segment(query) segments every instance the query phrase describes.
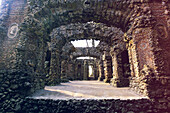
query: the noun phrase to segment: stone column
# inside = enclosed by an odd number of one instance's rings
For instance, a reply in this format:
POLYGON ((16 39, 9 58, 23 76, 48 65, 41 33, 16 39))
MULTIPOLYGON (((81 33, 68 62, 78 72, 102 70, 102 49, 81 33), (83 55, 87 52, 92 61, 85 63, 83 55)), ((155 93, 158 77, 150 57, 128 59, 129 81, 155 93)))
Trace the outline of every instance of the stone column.
POLYGON ((61 71, 60 66, 60 51, 56 49, 52 49, 51 52, 51 56, 50 71, 49 76, 47 81, 47 85, 54 85, 59 84, 61 80, 60 79, 60 71, 61 73, 60 69, 61 71))
POLYGON ((96 58, 95 66, 96 64, 96 80, 98 80, 99 76, 99 66, 98 62, 99 62, 96 58))
POLYGON ((73 70, 75 70, 74 75, 74 79, 77 80, 78 78, 77 74, 78 76, 78 63, 76 59, 75 63, 75 67, 74 65, 75 69, 73 70))
POLYGON ((112 64, 113 68, 112 66, 113 71, 113 75, 112 73, 113 77, 111 81, 111 83, 113 86, 120 87, 128 87, 129 85, 129 79, 124 77, 123 69, 123 65, 124 65, 122 61, 123 56, 122 58, 121 53, 122 52, 118 49, 114 50, 114 48, 112 48, 110 53, 112 57, 112 64))
POLYGON ((96 75, 97 79, 95 80, 98 80, 99 76, 99 69, 98 60, 96 63, 96 69, 97 77, 96 75))
POLYGON ((131 71, 132 77, 130 83, 130 87, 134 89, 138 92, 144 95, 148 96, 153 99, 160 99, 166 101, 167 100, 166 96, 162 96, 167 94, 167 90, 169 89, 168 80, 170 80, 169 75, 170 75, 169 66, 170 62, 169 53, 169 44, 170 36, 167 35, 166 26, 158 24, 152 29, 150 27, 140 28, 135 28, 132 34, 132 37, 127 36, 128 42, 128 48, 130 55, 131 71), (161 35, 159 31, 161 31, 161 35))
POLYGON ((63 60, 61 63, 61 82, 68 82, 69 81, 67 75, 67 68, 68 64, 66 60, 63 60))
POLYGON ((83 80, 84 72, 84 61, 82 59, 81 68, 81 80, 83 80))
POLYGON ((81 73, 82 69, 82 64, 80 60, 78 61, 77 70, 77 78, 78 80, 82 80, 81 74, 82 72, 81 73))
POLYGON ((98 81, 103 81, 105 78, 104 73, 104 69, 103 62, 102 58, 101 58, 98 63, 99 67, 98 65, 99 69, 99 74, 98 81))
POLYGON ((73 62, 72 60, 68 62, 67 69, 68 69, 67 72, 67 76, 68 80, 74 80, 75 69, 74 66, 74 60, 73 62))
POLYGON ((106 83, 110 83, 110 81, 112 77, 112 59, 110 55, 109 51, 104 51, 103 59, 104 63, 104 73, 105 77, 104 82, 106 83))
POLYGON ((83 80, 88 80, 89 69, 87 68, 89 68, 88 65, 89 67, 88 62, 87 60, 84 60, 84 71, 83 80))
POLYGON ((93 67, 93 71, 94 79, 97 80, 97 75, 98 77, 97 72, 97 67, 95 62, 97 61, 94 61, 93 67))

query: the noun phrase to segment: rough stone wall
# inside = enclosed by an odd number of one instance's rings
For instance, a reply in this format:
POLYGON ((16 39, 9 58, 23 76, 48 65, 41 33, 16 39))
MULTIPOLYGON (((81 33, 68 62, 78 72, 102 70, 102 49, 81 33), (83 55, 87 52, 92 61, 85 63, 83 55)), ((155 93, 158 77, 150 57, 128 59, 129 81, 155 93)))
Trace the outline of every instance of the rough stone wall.
POLYGON ((28 112, 39 112, 62 113, 68 113, 66 112, 73 113, 99 113, 97 112, 104 113, 108 113, 106 112, 113 113, 115 112, 120 113, 163 113, 168 112, 169 109, 163 110, 161 110, 155 107, 153 102, 150 101, 145 99, 135 100, 123 100, 115 99, 93 100, 45 100, 41 99, 37 100, 31 99, 25 99, 21 107, 22 108, 17 111, 28 112))
MULTIPOLYGON (((150 69, 154 70, 155 68, 153 62, 154 64, 154 58, 151 46, 149 43, 150 41, 150 36, 151 38, 150 34, 151 30, 146 28, 147 29, 142 29, 141 28, 140 33, 137 33, 139 29, 136 30, 136 33, 134 37, 131 48, 132 54, 131 52, 133 64, 134 66, 134 70, 132 70, 135 76, 133 77, 135 78, 132 78, 131 82, 135 82, 133 83, 130 85, 134 88, 137 87, 139 88, 136 88, 137 91, 145 95, 148 95, 147 87, 148 83, 143 83, 141 72, 144 67, 144 65, 147 65, 150 69), (135 60, 133 62, 133 59, 137 59, 135 60), (137 82, 135 81, 138 81, 139 78, 139 82, 137 82), (133 85, 134 83, 134 87, 133 85)), ((151 77, 154 75, 150 74, 152 75, 144 75, 145 77, 149 76, 151 77)))
POLYGON ((98 66, 99 74, 98 81, 103 81, 105 77, 104 74, 104 70, 102 56, 98 62, 98 66))
POLYGON ((157 106, 160 107, 163 105, 165 106, 164 109, 166 109, 166 107, 169 107, 170 103, 169 104, 170 98, 169 100, 170 94, 170 83, 169 85, 170 77, 170 56, 170 34, 169 35, 170 28, 169 21, 170 15, 169 10, 170 12, 170 2, 168 1, 162 0, 162 2, 156 2, 156 1, 150 4, 151 9, 155 18, 156 18, 156 23, 153 29, 152 35, 153 41, 153 54, 155 55, 154 62, 155 60, 156 74, 155 81, 149 83, 150 87, 148 89, 150 94, 148 95, 152 98, 156 98, 154 99, 158 102, 157 106), (162 99, 162 98, 164 98, 163 102, 162 99))
POLYGON ((84 60, 76 60, 77 71, 75 80, 83 80, 83 73, 81 72, 84 72, 84 67, 83 69, 84 65, 83 67, 84 63, 84 60))
MULTIPOLYGON (((131 0, 126 1, 122 1, 116 0, 115 1, 109 0, 101 0, 99 1, 93 0, 86 2, 84 0, 80 0, 72 1, 71 0, 65 1, 66 2, 55 0, 57 1, 50 1, 46 0, 37 2, 36 0, 31 0, 29 6, 30 4, 30 13, 34 14, 36 19, 40 19, 39 17, 41 16, 41 20, 46 22, 44 23, 49 27, 48 30, 50 30, 49 24, 50 25, 52 25, 54 29, 55 28, 60 27, 58 26, 65 25, 71 23, 83 22, 87 22, 91 20, 94 20, 99 23, 107 23, 107 25, 113 25, 117 27, 120 27, 124 29, 128 29, 127 26, 130 23, 128 23, 133 13, 133 11, 131 9, 131 4, 137 2, 138 2, 138 0, 130 1, 131 0), (49 17, 47 18, 49 19, 43 19, 49 14, 53 16, 49 17), (59 10, 61 9, 66 9, 64 10, 59 10), (76 11, 76 12, 73 11, 77 10, 76 11), (50 7, 51 9, 48 8, 50 7), (109 21, 112 20, 114 21, 109 21)), ((148 1, 143 1, 146 2, 148 1)))
POLYGON ((136 27, 133 31, 132 35, 132 39, 129 43, 129 52, 131 63, 131 73, 132 71, 131 87, 137 91, 138 92, 148 96, 155 101, 156 101, 156 104, 157 108, 167 109, 169 106, 168 98, 169 96, 169 89, 170 89, 168 84, 169 82, 169 52, 168 54, 169 48, 169 38, 168 25, 169 9, 168 4, 169 6, 169 1, 163 1, 165 0, 161 1, 153 1, 150 3, 145 3, 141 5, 137 5, 142 9, 138 15, 143 14, 137 19, 136 20, 137 22, 136 27), (146 18, 149 18, 147 17, 152 18, 152 19, 151 23, 145 23, 146 18))
POLYGON ((94 62, 92 64, 92 78, 90 79, 94 80, 97 80, 99 76, 98 63, 98 59, 94 59, 94 62))
POLYGON ((91 22, 83 23, 85 22, 78 23, 74 23, 66 25, 63 25, 59 27, 55 28, 51 31, 51 37, 58 38, 58 40, 64 39, 67 43, 68 42, 76 40, 88 39, 92 39, 101 40, 106 42, 111 43, 111 37, 114 41, 114 38, 118 35, 123 33, 121 29, 116 27, 111 26, 107 26, 107 24, 92 22, 94 21, 89 21, 91 22))
POLYGON ((26 2, 23 0, 17 0, 13 1, 7 0, 3 0, 1 5, 0 8, 0 17, 1 21, 0 22, 2 32, 0 34, 0 53, 1 51, 0 60, 0 69, 16 69, 16 65, 17 61, 16 60, 16 56, 17 52, 15 48, 17 47, 18 37, 19 26, 24 20, 24 12, 26 15, 27 10, 26 9, 26 2), (17 31, 12 31, 12 26, 14 28, 15 26, 16 30, 17 31))
POLYGON ((110 50, 106 50, 108 51, 104 51, 103 57, 103 61, 104 73, 105 77, 104 82, 106 83, 110 83, 111 78, 113 77, 112 74, 113 70, 112 69, 112 59, 110 54, 110 50))
POLYGON ((75 72, 75 62, 73 61, 69 61, 69 63, 67 67, 68 67, 67 74, 68 79, 70 80, 74 80, 75 72))
POLYGON ((98 69, 94 68, 95 73, 92 73, 97 75, 95 76, 91 78, 89 76, 89 66, 91 65, 95 67, 97 66, 95 59, 75 59, 75 69, 74 76, 70 77, 72 76, 69 77, 74 78, 74 80, 85 80, 94 79, 92 80, 97 79, 98 74, 97 74, 97 70, 98 69))
MULTIPOLYGON (((157 108, 162 109, 167 109, 169 106, 169 70, 169 48, 169 8, 169 1, 164 1, 155 0, 151 1, 145 0, 140 1, 138 0, 131 1, 105 0, 85 2, 80 0, 72 1, 39 1, 33 0, 28 3, 28 10, 30 15, 26 15, 24 23, 22 25, 19 40, 16 47, 17 38, 11 39, 7 38, 8 29, 12 22, 22 22, 23 16, 17 14, 25 5, 19 6, 25 2, 20 0, 16 0, 16 3, 12 1, 4 0, 3 11, 0 15, 2 19, 1 23, 0 33, 2 38, 0 40, 1 46, 0 53, 1 51, 0 60, 1 68, 4 69, 4 66, 8 68, 16 68, 20 69, 21 73, 16 71, 14 78, 9 77, 5 78, 0 87, 5 92, 1 92, 1 98, 8 93, 7 97, 4 98, 1 104, 4 108, 8 105, 14 108, 11 102, 17 102, 14 100, 7 101, 10 95, 26 95, 18 93, 9 93, 16 90, 5 89, 12 80, 17 80, 18 76, 23 74, 25 78, 21 84, 25 84, 32 87, 27 91, 30 92, 43 87, 39 83, 43 83, 43 79, 38 79, 44 76, 41 74, 36 74, 42 72, 43 74, 45 57, 47 42, 50 41, 49 35, 52 30, 66 24, 71 23, 82 22, 84 23, 90 20, 106 23, 108 25, 113 25, 121 28, 125 32, 128 30, 127 34, 129 39, 129 51, 132 74, 131 87, 145 95, 158 100, 158 104, 157 108), (11 6, 15 10, 10 10, 11 6), (16 65, 16 60, 17 62, 17 68, 16 65), (65 10, 60 10, 65 8, 65 10)), ((102 24, 98 24, 95 26, 103 26, 97 30, 90 29, 91 32, 88 35, 88 31, 84 30, 83 36, 91 36, 91 33, 98 34, 95 36, 108 37, 114 36, 113 35, 114 28, 105 26, 102 24)), ((2 77, 7 76, 9 72, 5 71, 1 73, 2 77)), ((74 40, 74 34, 83 34, 81 32, 70 33, 74 40)), ((56 51, 51 56, 55 59, 60 57, 56 57, 56 51)), ((62 33, 67 34, 65 30, 62 32, 64 25, 60 29, 62 33)), ((55 65, 55 68, 51 68, 52 71, 61 65, 55 65)), ((59 59, 51 61, 60 63, 59 59)), ((20 85, 20 79, 15 83, 20 85)), ((66 37, 62 35, 59 37, 54 37, 57 38, 66 37)), ((53 72, 59 74, 60 70, 57 68, 58 72, 53 72)), ((13 31, 12 35, 15 35, 13 31)))
POLYGON ((81 47, 76 47, 74 52, 70 54, 74 57, 73 58, 84 56, 87 56, 99 58, 101 54, 99 50, 96 49, 98 48, 92 47, 85 47, 87 48, 81 47))
MULTIPOLYGON (((50 76, 51 75, 51 81, 55 80, 54 81, 54 83, 58 83, 61 81, 59 80, 57 82, 56 78, 58 79, 60 79, 60 74, 58 74, 57 69, 59 69, 59 65, 57 64, 56 63, 55 59, 58 58, 59 58, 59 56, 55 57, 56 54, 56 50, 59 51, 60 51, 61 47, 63 49, 65 48, 62 46, 66 45, 67 47, 67 42, 68 42, 81 39, 95 39, 107 42, 107 44, 106 45, 111 43, 110 38, 114 39, 115 36, 123 33, 119 28, 106 26, 105 24, 92 22, 89 22, 85 23, 79 23, 64 25, 54 29, 53 30, 50 35, 51 37, 50 49, 54 52, 51 53, 54 54, 51 60, 51 66, 50 64, 51 70, 50 76), (56 77, 55 76, 58 76, 58 78, 56 77), (109 36, 108 34, 109 32, 109 36), (53 78, 54 77, 54 80, 53 78)), ((96 48, 90 49, 87 52, 85 48, 82 49, 78 48, 74 48, 71 55, 72 57, 76 57, 84 55, 92 56, 99 57, 100 53, 100 52, 97 51, 96 48), (94 53, 98 53, 96 54, 94 56, 94 53), (83 54, 80 53, 82 52, 83 54)), ((72 47, 68 49, 70 50, 65 50, 69 53, 71 49, 72 47)), ((59 53, 60 55, 60 52, 57 53, 57 54, 59 53)), ((67 56, 62 56, 65 57, 67 56)), ((60 62, 61 58, 59 61, 60 62)), ((118 38, 117 40, 119 40, 118 38)), ((67 54, 69 55, 71 54, 67 54)))
POLYGON ((11 110, 16 112, 19 108, 20 110, 20 104, 22 103, 26 96, 27 96, 32 93, 31 92, 32 89, 37 88, 31 84, 31 75, 28 75, 28 73, 20 72, 10 70, 12 71, 0 71, 0 97, 1 101, 0 106, 0 111, 3 113, 8 112, 6 111, 11 111, 11 110))
MULTIPOLYGON (((32 75, 21 70, 18 71, 18 65, 17 67, 18 62, 17 57, 18 52, 16 48, 17 48, 18 40, 19 32, 18 34, 19 28, 19 27, 24 20, 24 16, 27 12, 26 7, 26 1, 24 0, 14 0, 16 1, 10 0, 2 0, 2 3, 0 7, 0 84, 0 101, 1 99, 0 107, 0 111, 3 112, 13 109, 14 111, 18 109, 18 105, 22 102, 24 98, 30 94, 33 90, 36 90, 35 84, 30 84, 33 80, 32 75)), ((42 87, 40 85, 36 87, 42 87)))
POLYGON ((112 47, 111 52, 112 60, 113 70, 113 74, 112 72, 113 77, 111 81, 111 83, 113 86, 120 87, 128 87, 129 85, 129 77, 131 76, 130 73, 129 65, 130 65, 128 61, 129 57, 128 58, 128 53, 125 53, 124 55, 125 50, 117 49, 113 49, 112 47))
MULTIPOLYGON (((5 71, 3 72, 8 74, 7 70, 9 70, 9 74, 12 70, 13 71, 17 73, 22 73, 23 71, 23 75, 30 75, 25 82, 28 81, 31 83, 32 90, 31 88, 30 92, 31 92, 42 87, 40 82, 43 82, 43 76, 38 76, 43 73, 44 66, 41 61, 45 59, 44 44, 40 44, 39 40, 35 39, 36 38, 26 39, 27 37, 23 34, 19 34, 20 29, 22 32, 21 26, 23 22, 25 22, 24 18, 27 14, 27 1, 23 0, 14 0, 16 1, 8 0, 3 0, 1 5, 0 16, 1 21, 0 24, 3 31, 0 34, 0 44, 0 53, 1 51, 0 58, 0 70, 4 70, 5 71), (26 40, 27 40, 27 44, 25 45, 26 40), (25 65, 20 65, 21 63, 25 65), (23 38, 21 40, 20 36, 21 37, 23 38), (40 51, 42 52, 37 52, 40 51)), ((10 78, 9 81, 10 83, 10 78)))

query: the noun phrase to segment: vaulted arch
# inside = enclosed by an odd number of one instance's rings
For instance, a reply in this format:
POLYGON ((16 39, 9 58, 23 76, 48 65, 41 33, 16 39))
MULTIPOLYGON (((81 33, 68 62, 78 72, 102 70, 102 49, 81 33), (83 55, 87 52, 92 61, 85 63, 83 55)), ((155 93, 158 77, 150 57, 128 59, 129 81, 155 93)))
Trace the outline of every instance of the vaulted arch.
POLYGON ((51 47, 53 47, 59 43, 61 43, 60 40, 63 40, 64 43, 76 40, 87 39, 92 39, 104 41, 110 45, 112 45, 113 42, 110 41, 119 41, 117 40, 123 41, 123 37, 124 33, 121 30, 121 29, 114 27, 108 27, 107 25, 100 23, 90 22, 86 22, 88 23, 81 23, 71 24, 64 26, 59 27, 54 29, 51 34, 51 47))
POLYGON ((99 52, 100 51, 93 47, 83 48, 78 47, 80 48, 76 48, 75 52, 71 53, 72 57, 73 55, 73 59, 74 59, 78 57, 86 57, 84 56, 94 57, 99 59, 102 54, 99 52))
POLYGON ((45 24, 46 24, 48 29, 53 29, 50 27, 48 28, 49 25, 52 25, 53 27, 54 28, 71 23, 83 22, 93 21, 101 23, 104 23, 108 25, 113 25, 117 27, 122 28, 123 32, 127 30, 127 26, 129 26, 130 19, 133 14, 134 11, 132 6, 130 5, 134 2, 115 0, 116 1, 110 0, 75 0, 73 1, 69 0, 63 1, 57 0, 55 1, 48 1, 38 2, 32 1, 30 2, 29 13, 34 15, 34 19, 40 20, 45 24))
MULTIPOLYGON (((60 50, 67 41, 76 40, 77 37, 85 38, 86 36, 91 38, 93 37, 100 38, 100 40, 104 40, 110 42, 107 44, 113 44, 118 39, 111 35, 116 34, 112 28, 114 29, 114 27, 120 29, 122 33, 121 36, 125 33, 125 39, 128 44, 126 45, 128 48, 130 56, 130 62, 132 65, 133 75, 140 78, 142 69, 147 65, 158 75, 157 71, 157 65, 162 65, 155 61, 155 56, 157 56, 157 52, 154 52, 158 49, 152 49, 153 43, 155 42, 153 34, 162 28, 157 29, 154 27, 156 22, 155 20, 159 21, 157 17, 156 7, 152 8, 153 4, 159 4, 160 6, 160 1, 140 0, 127 1, 119 0, 89 0, 80 0, 66 1, 62 0, 50 1, 39 1, 33 0, 28 3, 28 13, 26 18, 25 16, 25 20, 21 27, 20 32, 19 40, 17 49, 19 54, 16 59, 20 62, 16 65, 22 69, 23 66, 25 70, 29 70, 26 62, 32 60, 35 65, 34 70, 39 67, 39 72, 43 72, 43 64, 39 63, 39 62, 44 60, 44 51, 47 51, 48 47, 46 42, 52 42, 48 45, 53 52, 59 52, 56 54, 60 55, 60 50), (103 27, 99 30, 102 32, 98 34, 87 28, 88 34, 84 28, 83 32, 76 30, 78 27, 71 31, 75 31, 71 35, 65 31, 69 31, 70 30, 66 28, 70 25, 73 26, 80 24, 84 23, 89 24, 88 21, 92 21, 96 23, 102 23, 103 27), (145 52, 143 48, 143 42, 149 52, 145 52), (106 27, 106 31, 101 31, 106 27), (67 34, 71 36, 65 36, 67 34), (28 47, 31 45, 32 48, 28 47), (104 37, 103 39, 100 37, 104 37), (150 40, 152 41, 150 44, 150 40)), ((58 58, 55 53, 50 57, 58 58)), ((57 59, 51 62, 58 62, 60 59, 57 59)), ((163 31, 167 32, 164 27, 163 31)), ((114 35, 118 37, 120 35, 114 35)), ((97 26, 97 24, 93 26, 97 26)), ((165 67, 169 68, 168 66, 165 67)))
MULTIPOLYGON (((54 54, 54 59, 52 56, 51 65, 51 70, 57 71, 56 67, 60 67, 58 63, 58 61, 56 61, 56 55, 58 59, 59 58, 61 57, 59 56, 62 51, 61 51, 63 46, 67 43, 71 41, 85 39, 92 39, 99 40, 106 43, 107 46, 108 44, 108 47, 119 45, 119 42, 121 42, 120 44, 124 43, 125 46, 125 42, 123 42, 123 38, 124 33, 118 28, 110 26, 110 27, 104 24, 100 23, 90 22, 86 22, 88 23, 78 23, 66 25, 64 25, 54 29, 51 33, 50 36, 51 36, 50 49, 52 53, 53 56, 54 54), (114 42, 116 43, 113 43, 114 42)), ((89 56, 89 54, 93 57, 95 57, 99 59, 100 55, 103 55, 101 54, 93 54, 97 52, 91 50, 87 52, 86 49, 80 49, 83 50, 83 54, 81 53, 79 54, 75 52, 74 54, 74 52, 71 54, 73 58, 75 58, 81 56, 89 56)), ((57 72, 53 72, 51 74, 55 73, 57 72)), ((125 47, 124 45, 123 47, 125 47)))
MULTIPOLYGON (((133 29, 139 27, 148 26, 152 24, 152 17, 150 13, 149 14, 150 9, 143 10, 140 6, 141 6, 143 2, 147 4, 148 1, 120 1, 116 0, 115 1, 109 0, 89 0, 91 1, 86 0, 64 1, 56 0, 58 1, 37 1, 33 0, 28 3, 28 13, 23 24, 21 26, 20 33, 20 37, 17 49, 22 50, 23 54, 18 55, 18 59, 23 59, 27 62, 27 56, 24 52, 30 44, 34 47, 39 51, 46 51, 47 47, 47 41, 51 42, 50 47, 56 46, 56 39, 60 43, 57 48, 61 48, 67 41, 76 39, 78 33, 82 39, 89 36, 94 38, 94 35, 101 40, 101 36, 111 44, 114 41, 107 38, 114 37, 113 34, 117 34, 114 31, 116 27, 122 31, 127 33, 131 39, 131 34, 133 29), (97 24, 92 24, 97 27, 101 25, 101 29, 102 33, 94 32, 93 33, 94 27, 91 31, 90 29, 86 30, 89 32, 88 34, 84 28, 83 33, 79 33, 82 31, 76 31, 77 27, 70 31, 78 32, 73 34, 75 35, 67 36, 71 39, 66 38, 65 34, 70 34, 65 31, 69 31, 69 28, 64 28, 69 26, 70 23, 74 23, 73 24, 72 28, 79 24, 90 22, 88 21, 93 21, 97 24), (65 32, 60 34, 60 30, 65 32), (44 47, 39 47, 39 45, 44 45, 44 47), (51 38, 50 38, 49 34, 52 33, 51 38), (105 23, 103 24, 99 24, 97 23, 105 23), (106 31, 104 30, 106 26, 106 31), (29 41, 33 39, 33 41, 29 41), (64 30, 63 29, 68 29, 64 30)), ((26 63, 20 62, 19 67, 23 67, 26 63)), ((28 53, 29 54, 35 51, 33 50, 29 50, 28 53)), ((35 59, 38 59, 37 54, 35 59)))
MULTIPOLYGON (((81 68, 85 66, 84 71, 78 68, 78 71, 87 72, 88 61, 82 62, 83 61, 73 62, 76 60, 67 59, 71 54, 73 59, 77 57, 89 55, 97 58, 100 57, 96 63, 99 68, 100 73, 99 80, 111 82, 112 79, 112 85, 117 86, 129 86, 137 92, 149 97, 153 106, 151 107, 138 107, 142 104, 139 100, 139 105, 134 109, 128 109, 129 105, 125 104, 121 104, 126 107, 119 106, 115 108, 116 101, 113 101, 112 106, 107 109, 106 104, 103 104, 107 110, 99 109, 96 111, 111 112, 119 112, 119 107, 122 112, 143 112, 147 111, 154 112, 168 112, 170 108, 169 104, 170 88, 169 84, 170 78, 170 26, 170 1, 166 0, 3 0, 0 9, 0 79, 1 83, 0 88, 1 89, 0 94, 2 98, 0 111, 5 112, 25 112, 21 110, 26 109, 25 105, 37 102, 39 106, 32 108, 30 105, 26 111, 31 112, 36 112, 43 110, 38 107, 44 107, 44 100, 40 101, 30 99, 26 100, 24 98, 36 90, 44 88, 45 85, 55 85, 61 82, 61 75, 66 73, 64 71, 70 69, 65 67, 71 67, 73 68, 66 72, 70 75, 70 73, 74 72, 74 67, 78 67, 78 63, 82 63, 81 68), (101 42, 97 48, 103 55, 95 53, 91 48, 81 49, 79 47, 80 55, 74 48, 65 48, 66 51, 63 52, 63 48, 69 41, 87 39, 100 40, 101 42), (63 71, 60 67, 64 67, 63 71), (112 73, 111 68, 114 72, 112 73)), ((47 107, 42 111, 63 111, 63 108, 68 107, 67 111, 72 105, 71 101, 66 103, 71 106, 64 106, 60 109, 50 109, 60 104, 56 104, 50 108, 47 107)), ((94 108, 87 106, 84 110, 90 112, 88 108, 94 108)), ((53 104, 50 99, 49 104, 53 104)), ((138 100, 134 102, 137 104, 138 100)))

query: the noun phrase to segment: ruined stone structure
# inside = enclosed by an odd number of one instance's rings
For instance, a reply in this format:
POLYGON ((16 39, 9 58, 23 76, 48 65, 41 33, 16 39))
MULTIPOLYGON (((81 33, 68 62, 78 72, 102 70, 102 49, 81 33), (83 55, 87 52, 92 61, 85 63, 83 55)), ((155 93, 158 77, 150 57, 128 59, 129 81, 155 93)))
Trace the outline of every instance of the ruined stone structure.
MULTIPOLYGON (((37 90, 44 88, 45 85, 54 85, 71 80, 88 80, 88 66, 92 63, 95 70, 93 70, 96 74, 95 78, 101 81, 108 82, 115 87, 129 87, 136 92, 149 97, 150 100, 143 100, 138 102, 134 101, 135 105, 145 102, 150 106, 149 111, 144 111, 148 108, 146 106, 142 107, 144 112, 166 112, 170 111, 170 41, 170 18, 169 13, 170 2, 167 0, 2 0, 0 8, 0 101, 0 112, 19 112, 24 111, 31 112, 30 107, 31 103, 37 103, 30 99, 30 103, 25 98, 37 90), (72 41, 86 39, 100 40, 98 47, 86 48, 75 48, 70 42, 72 41), (95 57, 95 60, 77 60, 76 58, 81 56, 88 56, 95 57), (29 105, 27 110, 27 105, 29 105)), ((44 102, 40 100, 39 104, 50 104, 48 101, 44 102)), ((38 108, 32 108, 32 112, 34 111, 38 112, 38 108)), ((130 108, 131 111, 138 112, 138 110, 134 110, 130 108)), ((125 111, 119 110, 116 112, 127 112, 125 111)), ((109 106, 115 108, 115 104, 109 106)), ((128 105, 124 108, 128 110, 128 105)), ((123 104, 120 104, 120 109, 123 104)), ((133 107, 136 109, 139 107, 133 107)))

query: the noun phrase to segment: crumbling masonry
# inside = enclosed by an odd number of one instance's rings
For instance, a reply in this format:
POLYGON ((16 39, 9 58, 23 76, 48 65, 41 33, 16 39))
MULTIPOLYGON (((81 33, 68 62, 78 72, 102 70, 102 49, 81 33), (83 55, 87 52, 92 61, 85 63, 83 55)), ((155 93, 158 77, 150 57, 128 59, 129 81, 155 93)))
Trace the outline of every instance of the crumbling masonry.
MULTIPOLYGON (((0 101, 0 112, 34 112, 32 111, 40 112, 38 108, 30 108, 31 103, 38 103, 34 106, 43 106, 43 102, 45 104, 51 105, 50 101, 28 99, 24 98, 37 90, 44 88, 45 85, 54 85, 71 80, 86 80, 91 79, 88 75, 88 66, 92 65, 95 75, 93 79, 106 82, 111 84, 115 87, 129 87, 138 93, 149 97, 150 100, 142 100, 129 102, 113 101, 112 102, 139 105, 144 102, 149 104, 150 108, 146 106, 136 110, 135 106, 131 111, 138 112, 166 112, 170 111, 170 25, 170 14, 169 10, 170 4, 169 0, 2 0, 0 8, 0 101), (98 47, 81 48, 77 48, 72 45, 70 41, 81 40, 86 39, 100 40, 98 47), (93 60, 78 60, 76 58, 81 56, 90 56, 96 58, 93 60)), ((128 112, 129 107, 122 104, 120 104, 118 112, 128 112), (124 108, 126 109, 125 111, 121 110, 124 108)), ((43 108, 47 112, 54 108, 43 108)), ((88 102, 84 102, 89 106, 88 102)), ((58 101, 53 102, 58 104, 58 101)), ((104 103, 100 101, 97 103, 104 103)))

